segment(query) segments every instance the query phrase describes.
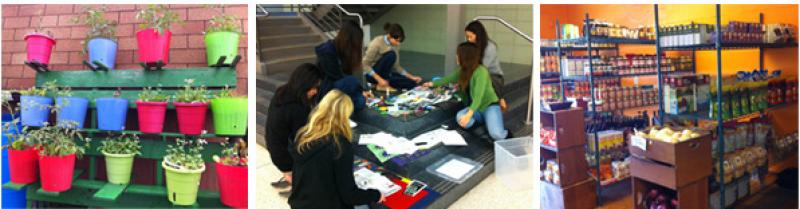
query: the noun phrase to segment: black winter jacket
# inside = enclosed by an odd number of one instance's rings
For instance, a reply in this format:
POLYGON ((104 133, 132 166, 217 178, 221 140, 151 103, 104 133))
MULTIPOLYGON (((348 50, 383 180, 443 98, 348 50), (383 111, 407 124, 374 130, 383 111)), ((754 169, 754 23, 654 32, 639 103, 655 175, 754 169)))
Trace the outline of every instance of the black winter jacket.
POLYGON ((293 161, 289 152, 289 145, 294 139, 298 130, 307 123, 311 108, 294 98, 289 94, 273 96, 267 111, 266 132, 267 149, 270 154, 272 162, 280 171, 285 172, 292 171, 293 161))

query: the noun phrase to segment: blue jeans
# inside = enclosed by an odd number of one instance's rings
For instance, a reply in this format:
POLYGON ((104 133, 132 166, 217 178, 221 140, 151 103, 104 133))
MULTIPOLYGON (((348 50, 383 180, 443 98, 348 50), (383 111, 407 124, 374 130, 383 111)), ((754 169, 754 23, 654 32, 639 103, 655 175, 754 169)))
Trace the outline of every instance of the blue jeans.
MULTIPOLYGON (((372 66, 374 72, 380 76, 388 82, 391 87, 399 89, 411 89, 417 86, 417 83, 414 81, 401 74, 394 72, 393 69, 397 60, 397 56, 394 51, 390 51, 383 54, 379 60, 372 66)), ((365 75, 366 80, 371 83, 378 83, 371 75, 365 75)))
MULTIPOLYGON (((496 141, 505 139, 508 135, 508 131, 504 127, 503 117, 501 109, 498 104, 494 104, 489 106, 482 112, 474 112, 473 116, 464 128, 470 128, 477 123, 485 123, 488 131, 491 138, 496 141)), ((464 108, 457 113, 456 118, 457 122, 462 116, 466 114, 469 110, 468 108, 464 108)))
POLYGON ((339 90, 348 95, 351 99, 353 103, 354 107, 354 113, 366 107, 366 98, 363 96, 359 80, 353 76, 346 76, 338 80, 333 83, 333 88, 339 90))

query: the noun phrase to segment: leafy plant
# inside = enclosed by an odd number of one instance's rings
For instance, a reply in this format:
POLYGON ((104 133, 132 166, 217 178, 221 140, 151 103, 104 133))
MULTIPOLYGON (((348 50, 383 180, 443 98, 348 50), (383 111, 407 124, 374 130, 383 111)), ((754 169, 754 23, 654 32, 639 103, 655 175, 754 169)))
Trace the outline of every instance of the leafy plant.
POLYGON ((204 85, 197 87, 192 87, 193 82, 194 84, 194 79, 185 79, 185 84, 183 88, 176 93, 175 98, 175 102, 190 103, 204 103, 208 102, 208 96, 209 92, 204 85))
MULTIPOLYGON (((60 126, 49 126, 46 121, 44 126, 38 129, 32 130, 28 132, 28 136, 32 140, 34 144, 38 144, 40 153, 40 155, 47 156, 65 156, 75 154, 80 158, 85 153, 85 149, 89 147, 91 139, 83 137, 77 130, 73 129, 64 128, 60 126), (83 141, 83 145, 79 145, 76 141, 76 139, 83 141)), ((77 122, 69 121, 67 123, 75 123, 77 122)), ((71 125, 72 128, 77 125, 75 124, 71 125)))
POLYGON ((231 147, 226 141, 221 143, 223 148, 221 152, 222 157, 215 155, 213 157, 214 161, 220 163, 230 166, 247 166, 248 161, 247 154, 247 146, 245 141, 240 138, 237 138, 235 143, 231 147))
POLYGON ((56 86, 56 82, 54 79, 53 81, 49 81, 45 83, 44 84, 41 88, 37 88, 36 86, 32 86, 32 87, 26 90, 22 90, 18 92, 24 96, 46 96, 48 91, 50 90, 54 90, 56 86))
POLYGON ((12 106, 10 102, 13 99, 10 91, 2 91, 2 105, 5 110, 11 115, 12 120, 3 124, 2 132, 6 137, 8 141, 7 145, 3 146, 3 149, 7 148, 17 150, 23 150, 28 148, 34 146, 34 144, 28 136, 26 135, 28 127, 26 126, 20 128, 20 118, 16 116, 19 111, 19 107, 12 106))
POLYGON ((225 14, 222 10, 224 9, 222 5, 217 5, 213 6, 207 6, 207 8, 211 8, 218 12, 218 14, 213 16, 209 21, 209 25, 206 30, 208 33, 213 32, 233 32, 238 34, 241 30, 237 16, 225 14))
POLYGON ((225 87, 218 92, 218 93, 214 95, 214 98, 224 98, 235 97, 237 96, 233 89, 231 88, 227 85, 225 85, 225 87))
POLYGON ((83 42, 84 48, 83 52, 86 54, 87 50, 86 46, 91 39, 96 38, 106 38, 111 40, 116 41, 116 21, 111 21, 105 18, 106 6, 101 7, 96 9, 92 7, 86 7, 84 10, 85 14, 83 17, 77 16, 71 19, 72 22, 78 24, 83 24, 89 27, 87 34, 87 36, 83 42))
POLYGON ((45 30, 42 24, 44 16, 44 10, 38 10, 37 13, 36 13, 39 19, 38 23, 35 29, 34 33, 44 34, 50 37, 54 37, 53 36, 50 30, 45 30))
POLYGON ((201 169, 205 167, 201 152, 204 148, 203 146, 208 143, 204 139, 200 138, 193 140, 188 140, 177 138, 176 141, 176 145, 167 145, 167 155, 165 155, 164 159, 167 165, 176 169, 185 170, 196 170, 201 169))
POLYGON ((132 134, 126 134, 124 133, 118 137, 110 138, 107 140, 101 142, 101 144, 98 148, 98 152, 99 151, 110 154, 141 154, 140 149, 141 151, 140 141, 138 135, 132 134))
POLYGON ((145 21, 139 25, 141 29, 151 28, 156 29, 159 33, 163 33, 165 29, 166 30, 170 28, 173 23, 181 24, 183 21, 178 14, 170 10, 164 5, 148 5, 148 7, 142 10, 137 13, 136 18, 145 21))
POLYGON ((154 91, 152 87, 146 87, 138 96, 139 100, 143 102, 164 102, 168 101, 169 97, 167 94, 163 93, 161 89, 157 87, 154 91))

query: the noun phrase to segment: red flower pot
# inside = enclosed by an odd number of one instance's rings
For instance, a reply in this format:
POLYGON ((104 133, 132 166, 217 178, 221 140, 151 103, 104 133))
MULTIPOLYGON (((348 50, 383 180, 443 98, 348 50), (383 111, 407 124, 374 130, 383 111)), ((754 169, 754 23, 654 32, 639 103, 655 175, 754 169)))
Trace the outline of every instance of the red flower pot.
POLYGON ((52 50, 56 42, 53 38, 48 35, 39 33, 32 33, 25 36, 24 39, 27 44, 27 61, 32 62, 36 61, 42 64, 48 65, 49 63, 52 50))
POLYGON ((146 63, 154 63, 158 61, 163 61, 163 64, 167 64, 169 60, 169 53, 171 36, 171 32, 165 29, 161 35, 156 29, 150 29, 140 30, 136 33, 138 46, 139 61, 146 63))
POLYGON ((143 133, 161 133, 163 130, 163 126, 166 112, 167 102, 148 102, 136 101, 137 108, 139 125, 139 130, 143 133))
POLYGON ((248 208, 248 199, 247 195, 248 189, 247 185, 248 167, 244 166, 230 166, 220 163, 216 163, 216 168, 220 191, 220 196, 222 203, 230 207, 237 208, 248 208))
POLYGON ((197 135, 200 134, 204 127, 205 123, 205 119, 208 103, 188 103, 174 102, 177 114, 178 122, 179 132, 183 134, 197 135))
POLYGON ((72 184, 76 155, 74 154, 64 156, 40 156, 39 161, 41 184, 43 190, 50 192, 62 192, 70 189, 72 184))
POLYGON ((38 177, 38 150, 32 147, 22 150, 16 150, 9 148, 8 155, 11 182, 19 184, 29 184, 37 181, 38 177))

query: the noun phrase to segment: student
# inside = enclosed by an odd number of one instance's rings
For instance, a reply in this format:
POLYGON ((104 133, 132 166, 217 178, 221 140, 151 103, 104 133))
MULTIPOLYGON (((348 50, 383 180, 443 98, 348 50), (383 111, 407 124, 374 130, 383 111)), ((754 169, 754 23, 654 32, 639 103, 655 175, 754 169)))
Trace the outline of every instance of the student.
POLYGON ((326 95, 331 89, 338 89, 346 93, 353 101, 356 110, 360 110, 366 106, 365 92, 359 79, 354 76, 356 72, 360 72, 361 68, 363 33, 361 27, 352 21, 345 21, 334 40, 328 41, 319 45, 314 49, 317 56, 317 64, 321 71, 323 76, 317 101, 326 95))
POLYGON ((478 46, 472 43, 464 42, 459 45, 457 49, 457 62, 460 67, 457 71, 437 81, 424 83, 423 86, 428 87, 436 87, 450 83, 458 83, 459 94, 465 98, 465 103, 468 107, 458 112, 455 119, 462 128, 471 128, 476 122, 481 123, 485 123, 490 136, 494 140, 501 140, 509 137, 509 132, 505 128, 503 122, 503 116, 498 103, 498 98, 491 84, 489 73, 485 66, 479 64, 480 54, 478 46))
POLYGON ((465 28, 465 35, 468 42, 475 44, 478 46, 480 53, 481 61, 480 63, 485 66, 491 75, 492 85, 499 99, 498 103, 500 106, 502 111, 506 111, 507 105, 503 95, 504 80, 504 76, 497 54, 497 47, 495 43, 488 38, 488 34, 482 24, 477 20, 469 23, 465 28))
POLYGON ((368 46, 362 62, 364 69, 366 80, 371 83, 376 84, 380 88, 391 87, 397 89, 410 89, 415 87, 423 79, 406 71, 400 64, 399 49, 401 44, 405 39, 404 31, 400 25, 396 23, 386 23, 384 26, 385 35, 377 36, 370 42, 368 46))
POLYGON ((290 152, 294 160, 293 170, 292 193, 288 200, 292 209, 316 209, 320 208, 335 209, 351 209, 358 205, 364 205, 377 202, 382 202, 386 199, 379 191, 374 189, 364 190, 357 188, 353 174, 353 164, 354 154, 352 140, 353 135, 348 119, 353 110, 353 104, 349 96, 338 90, 332 90, 322 98, 319 104, 312 112, 308 123, 299 130, 290 152))
POLYGON ((321 74, 318 68, 314 64, 306 63, 297 67, 292 74, 288 82, 278 88, 275 95, 271 100, 267 111, 266 134, 267 150, 269 151, 273 164, 283 173, 283 177, 272 185, 279 188, 288 187, 292 179, 292 169, 293 161, 289 153, 289 142, 294 139, 298 130, 307 123, 309 113, 314 104, 314 98, 317 94, 321 78, 321 74))

